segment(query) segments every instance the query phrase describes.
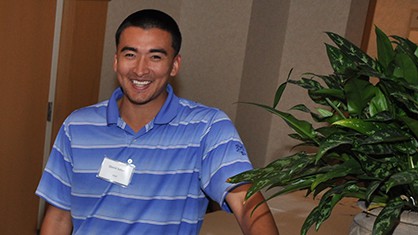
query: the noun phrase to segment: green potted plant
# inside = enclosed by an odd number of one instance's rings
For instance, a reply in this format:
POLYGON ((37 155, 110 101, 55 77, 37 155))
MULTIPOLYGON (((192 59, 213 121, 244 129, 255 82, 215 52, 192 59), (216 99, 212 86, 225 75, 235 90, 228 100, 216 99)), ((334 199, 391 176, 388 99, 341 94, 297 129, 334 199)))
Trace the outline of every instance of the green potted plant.
POLYGON ((289 78, 277 89, 272 107, 264 104, 248 103, 261 107, 284 120, 296 132, 289 136, 300 141, 296 148, 304 146, 314 147, 315 151, 311 152, 301 150, 289 156, 281 157, 262 168, 258 168, 232 177, 229 181, 234 183, 246 181, 253 184, 247 195, 247 199, 255 193, 264 189, 273 190, 272 196, 265 199, 268 200, 283 194, 306 189, 307 195, 320 196, 320 201, 307 217, 301 229, 301 234, 305 234, 315 224, 316 231, 330 215, 335 205, 344 197, 356 198, 369 208, 376 207, 382 208, 373 225, 373 234, 390 234, 397 225, 402 212, 407 210, 418 211, 418 52, 417 45, 405 38, 397 36, 388 36, 377 27, 375 28, 378 55, 375 60, 349 41, 335 33, 326 33, 336 46, 326 44, 326 49, 333 71, 331 75, 304 74, 301 79, 293 80, 289 78), (276 109, 287 84, 295 84, 307 90, 310 99, 319 105, 313 112, 304 104, 295 105, 291 110, 309 113, 312 120, 299 119, 287 112, 276 109))

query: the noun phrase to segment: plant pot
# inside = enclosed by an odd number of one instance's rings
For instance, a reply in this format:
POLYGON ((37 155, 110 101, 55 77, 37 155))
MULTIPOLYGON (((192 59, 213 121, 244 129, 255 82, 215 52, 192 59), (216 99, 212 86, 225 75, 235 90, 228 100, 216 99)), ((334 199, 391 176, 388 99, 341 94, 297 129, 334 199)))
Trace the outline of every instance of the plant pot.
MULTIPOLYGON (((349 235, 371 235, 374 222, 378 214, 380 213, 381 209, 377 208, 369 211, 365 209, 364 205, 359 204, 360 208, 364 211, 355 216, 352 225, 351 224, 349 235)), ((418 230, 418 213, 411 211, 404 211, 401 215, 401 221, 394 230, 393 235, 407 235, 416 234, 418 230)))

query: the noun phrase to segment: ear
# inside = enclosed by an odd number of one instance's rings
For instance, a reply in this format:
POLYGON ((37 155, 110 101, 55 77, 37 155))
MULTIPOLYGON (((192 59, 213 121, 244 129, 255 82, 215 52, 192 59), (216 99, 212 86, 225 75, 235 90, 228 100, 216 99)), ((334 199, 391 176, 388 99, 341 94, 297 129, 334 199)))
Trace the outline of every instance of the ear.
POLYGON ((114 56, 113 69, 115 73, 117 70, 117 66, 118 62, 117 58, 117 54, 116 52, 114 56))
POLYGON ((180 68, 181 62, 181 55, 179 54, 174 57, 173 62, 172 68, 170 73, 170 77, 171 76, 173 77, 177 75, 180 68))

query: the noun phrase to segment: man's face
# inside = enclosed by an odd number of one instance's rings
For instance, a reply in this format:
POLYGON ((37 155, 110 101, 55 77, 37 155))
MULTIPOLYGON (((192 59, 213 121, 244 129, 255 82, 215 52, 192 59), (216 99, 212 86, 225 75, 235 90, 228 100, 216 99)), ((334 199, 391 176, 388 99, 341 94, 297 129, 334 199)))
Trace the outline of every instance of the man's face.
POLYGON ((166 88, 169 78, 176 75, 180 65, 181 59, 180 55, 174 56, 174 50, 171 45, 172 40, 171 35, 167 32, 158 28, 144 29, 137 27, 128 27, 121 33, 120 40, 114 59, 113 69, 117 74, 117 78, 124 92, 126 100, 124 101, 134 105, 151 105, 148 107, 154 107, 162 106, 167 96, 166 88))

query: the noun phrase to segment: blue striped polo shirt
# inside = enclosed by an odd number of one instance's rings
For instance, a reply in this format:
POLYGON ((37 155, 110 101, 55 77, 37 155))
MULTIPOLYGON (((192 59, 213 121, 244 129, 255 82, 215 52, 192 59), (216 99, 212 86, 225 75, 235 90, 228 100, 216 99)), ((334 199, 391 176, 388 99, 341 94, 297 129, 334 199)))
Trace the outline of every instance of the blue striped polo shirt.
POLYGON ((72 234, 198 234, 206 211, 209 197, 218 202, 224 210, 229 210, 224 200, 227 193, 234 185, 225 182, 229 177, 252 168, 241 140, 231 121, 224 112, 176 96, 170 85, 166 88, 169 94, 163 107, 153 120, 136 133, 120 118, 117 102, 123 95, 122 89, 117 88, 109 100, 77 110, 67 117, 58 134, 43 174, 37 189, 36 194, 58 208, 71 211, 74 229, 72 234), (106 181, 97 177, 102 163, 106 157, 116 161, 125 162, 131 159, 135 167, 130 184, 126 187, 106 181))

